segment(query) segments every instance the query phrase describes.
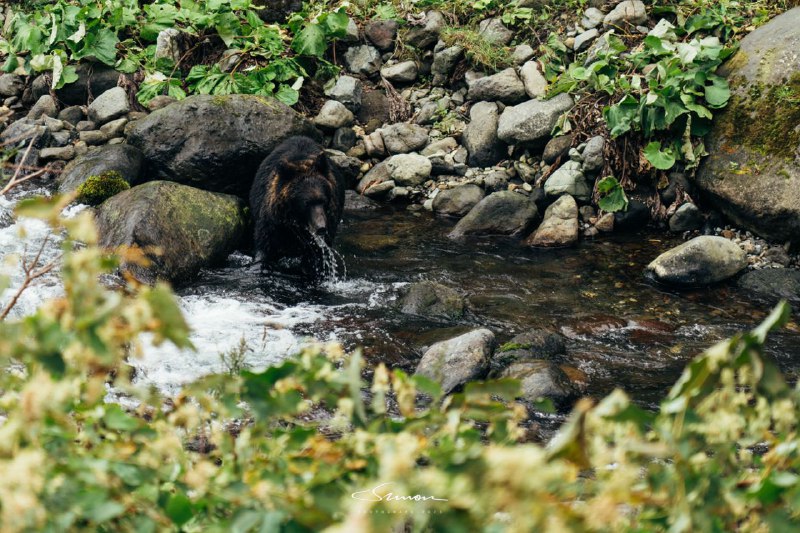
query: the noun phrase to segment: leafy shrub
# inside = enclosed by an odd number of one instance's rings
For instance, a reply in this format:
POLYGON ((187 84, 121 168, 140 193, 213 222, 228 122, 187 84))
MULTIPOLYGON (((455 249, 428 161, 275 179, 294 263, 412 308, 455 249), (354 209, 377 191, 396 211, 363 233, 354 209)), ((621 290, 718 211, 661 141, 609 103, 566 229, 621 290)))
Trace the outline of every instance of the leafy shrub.
POLYGON ((347 356, 335 346, 313 348, 268 369, 206 376, 169 402, 154 391, 132 385, 127 359, 139 354, 142 332, 186 348, 189 344, 186 325, 167 287, 131 287, 125 292, 111 292, 97 278, 117 263, 99 252, 89 214, 64 221, 57 215, 69 199, 25 202, 18 214, 43 217, 65 234, 63 267, 64 295, 21 321, 0 323, 0 413, 0 527, 3 531, 84 529, 126 531, 182 530, 191 531, 385 531, 406 525, 417 531, 524 531, 547 530, 716 531, 795 530, 800 524, 798 391, 788 386, 762 350, 767 333, 786 322, 789 308, 781 304, 757 330, 722 342, 690 363, 657 412, 643 411, 618 390, 594 406, 583 400, 548 447, 519 443, 524 409, 512 402, 520 387, 512 380, 468 384, 463 392, 444 399, 435 383, 378 365, 371 383, 364 382, 359 352, 347 356), (104 400, 110 385, 139 405, 129 410, 104 400))
POLYGON ((97 175, 91 176, 83 183, 78 188, 76 192, 76 200, 81 203, 93 206, 100 204, 109 198, 123 191, 130 189, 130 184, 116 171, 107 171, 97 175))

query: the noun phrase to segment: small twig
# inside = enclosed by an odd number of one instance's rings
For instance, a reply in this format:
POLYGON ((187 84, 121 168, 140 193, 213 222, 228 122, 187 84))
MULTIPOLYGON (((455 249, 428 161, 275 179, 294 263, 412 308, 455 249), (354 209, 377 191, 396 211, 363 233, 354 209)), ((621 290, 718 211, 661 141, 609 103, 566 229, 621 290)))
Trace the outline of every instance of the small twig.
POLYGON ((16 305, 22 295, 30 286, 35 280, 42 277, 53 270, 57 266, 57 262, 60 256, 41 267, 37 268, 41 259, 42 254, 49 240, 49 235, 43 240, 39 249, 32 261, 29 263, 27 259, 23 258, 22 263, 22 267, 25 274, 25 278, 22 283, 9 302, 0 313, 0 322, 5 320, 11 311, 16 305))

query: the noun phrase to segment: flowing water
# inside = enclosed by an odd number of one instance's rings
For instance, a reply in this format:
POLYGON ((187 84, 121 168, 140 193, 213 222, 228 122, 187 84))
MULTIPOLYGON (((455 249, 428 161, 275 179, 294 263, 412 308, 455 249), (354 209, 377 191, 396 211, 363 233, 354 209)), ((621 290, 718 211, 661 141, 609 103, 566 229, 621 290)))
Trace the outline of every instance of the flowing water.
MULTIPOLYGON (((192 338, 196 353, 167 346, 148 348, 144 357, 133 362, 140 382, 151 383, 170 394, 195 377, 224 369, 220 354, 236 348, 244 339, 247 364, 258 368, 288 357, 311 339, 342 342, 347 348, 363 347, 368 360, 412 370, 426 346, 479 326, 495 330, 500 343, 529 328, 553 328, 568 337, 568 351, 560 363, 578 370, 589 382, 587 393, 598 397, 621 386, 644 405, 654 407, 691 357, 717 341, 756 325, 770 309, 729 283, 702 290, 674 292, 654 286, 642 277, 645 264, 681 240, 659 233, 610 236, 563 249, 537 250, 522 248, 516 240, 489 237, 455 241, 446 238, 455 221, 436 218, 425 212, 385 210, 347 211, 336 241, 336 252, 325 246, 324 265, 329 281, 315 286, 286 276, 262 274, 249 256, 234 253, 223 267, 203 272, 194 282, 178 289, 180 304, 194 332, 192 338), (470 310, 463 319, 451 321, 402 315, 394 307, 398 289, 410 282, 433 279, 468 295, 470 310), (342 262, 346 263, 347 275, 343 277, 342 262)), ((24 220, 0 230, 0 257, 34 249, 47 236, 46 261, 58 255, 58 240, 38 221, 24 220)), ((772 336, 767 350, 792 377, 800 367, 800 334, 796 326, 772 336)), ((14 313, 25 314, 61 291, 56 274, 44 278, 25 294, 14 313)), ((0 199, 0 209, 9 209, 14 200, 0 199)), ((17 268, 14 284, 22 280, 17 268)))

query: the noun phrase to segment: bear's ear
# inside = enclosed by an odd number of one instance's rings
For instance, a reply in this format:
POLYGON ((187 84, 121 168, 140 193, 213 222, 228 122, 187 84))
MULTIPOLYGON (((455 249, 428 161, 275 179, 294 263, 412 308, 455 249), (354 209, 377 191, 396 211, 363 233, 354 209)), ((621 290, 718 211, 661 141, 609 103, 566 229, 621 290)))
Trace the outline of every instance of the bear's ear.
POLYGON ((328 160, 324 152, 320 151, 316 156, 314 164, 314 168, 321 174, 326 174, 328 171, 328 160))

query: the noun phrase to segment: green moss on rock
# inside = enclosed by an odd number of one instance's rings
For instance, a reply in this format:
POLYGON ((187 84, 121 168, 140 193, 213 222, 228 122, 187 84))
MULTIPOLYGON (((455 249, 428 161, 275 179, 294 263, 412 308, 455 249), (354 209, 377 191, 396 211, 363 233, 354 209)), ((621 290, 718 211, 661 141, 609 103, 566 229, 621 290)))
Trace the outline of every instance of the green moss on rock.
POLYGON ((78 202, 94 206, 102 203, 109 198, 123 191, 130 189, 130 185, 122 176, 119 172, 113 170, 104 172, 98 175, 91 176, 83 183, 78 187, 76 199, 78 202))

